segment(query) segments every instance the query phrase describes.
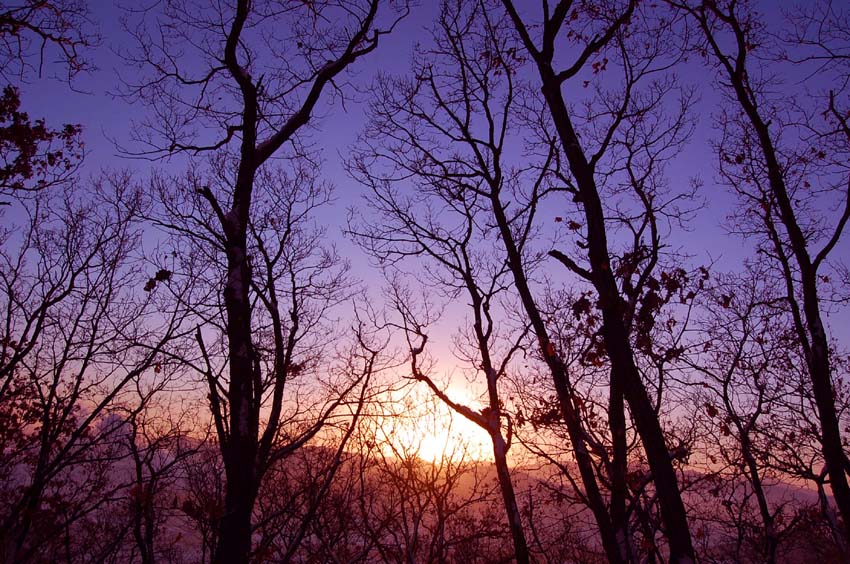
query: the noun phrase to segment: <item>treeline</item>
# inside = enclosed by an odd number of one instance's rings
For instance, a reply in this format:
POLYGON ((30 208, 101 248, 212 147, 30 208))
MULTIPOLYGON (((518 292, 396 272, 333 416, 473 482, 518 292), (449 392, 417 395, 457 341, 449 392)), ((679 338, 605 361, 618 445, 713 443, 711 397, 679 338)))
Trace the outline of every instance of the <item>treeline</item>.
POLYGON ((30 117, 20 85, 55 74, 70 89, 100 47, 94 8, 79 0, 11 0, 0 4, 0 158, 0 553, 5 562, 804 562, 850 560, 847 305, 850 294, 846 232, 850 204, 850 9, 829 0, 782 4, 742 0, 582 1, 445 0, 422 27, 407 72, 374 73, 376 54, 401 38, 427 10, 404 0, 164 2, 125 8, 116 91, 139 115, 119 151, 154 163, 144 175, 106 170, 88 181, 81 172, 86 124, 52 124, 30 117), (435 460, 423 460, 408 428, 428 422, 436 436, 447 434, 445 409, 488 436, 488 461, 479 461, 455 438, 435 460), (338 195, 322 168, 337 157, 364 196, 339 225, 327 225, 338 195), (365 113, 365 125, 342 158, 321 152, 346 125, 342 107, 365 113), (479 397, 470 404, 444 378, 453 366, 479 397), (363 252, 346 257, 336 246, 338 228, 363 252), (372 261, 370 281, 356 280, 363 253, 372 261))

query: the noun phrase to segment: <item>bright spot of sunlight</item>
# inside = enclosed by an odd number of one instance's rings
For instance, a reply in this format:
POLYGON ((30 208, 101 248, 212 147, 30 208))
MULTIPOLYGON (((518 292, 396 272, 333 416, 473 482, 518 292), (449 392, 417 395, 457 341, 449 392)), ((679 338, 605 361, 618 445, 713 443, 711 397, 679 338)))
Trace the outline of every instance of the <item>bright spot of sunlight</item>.
MULTIPOLYGON (((492 450, 487 433, 477 425, 464 417, 454 412, 437 398, 429 397, 428 391, 412 393, 397 402, 401 409, 399 414, 395 417, 386 418, 379 431, 388 439, 388 454, 401 458, 414 456, 432 463, 448 460, 454 462, 492 460, 492 450)), ((469 392, 461 388, 450 387, 449 392, 453 400, 476 410, 481 407, 469 392)))

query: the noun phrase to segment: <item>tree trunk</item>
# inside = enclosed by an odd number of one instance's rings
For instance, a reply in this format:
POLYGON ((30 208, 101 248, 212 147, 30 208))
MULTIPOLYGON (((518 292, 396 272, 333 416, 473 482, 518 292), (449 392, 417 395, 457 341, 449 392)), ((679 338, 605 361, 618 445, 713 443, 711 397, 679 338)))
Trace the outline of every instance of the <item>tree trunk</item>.
POLYGON ((610 495, 610 505, 611 523, 621 555, 626 562, 632 562, 634 558, 628 521, 628 514, 626 509, 627 495, 627 444, 625 410, 622 383, 618 377, 618 373, 612 371, 609 392, 609 405, 608 416, 613 448, 613 453, 610 471, 611 490, 610 495))
POLYGON ((507 447, 499 430, 489 429, 493 446, 494 458, 499 483, 508 521, 512 536, 517 564, 529 564, 530 560, 528 547, 524 532, 520 513, 510 475, 506 458, 507 447))
POLYGON ((544 321, 531 292, 524 269, 520 252, 516 245, 502 204, 497 190, 493 190, 492 201, 494 215, 508 258, 508 265, 511 270, 518 293, 539 343, 541 353, 551 373, 558 400, 559 411, 564 420, 572 444, 588 505, 594 516, 607 558, 612 563, 624 562, 626 557, 612 527, 610 517, 596 479, 592 457, 588 451, 583 427, 573 402, 566 370, 560 358, 553 350, 544 321))
POLYGON ((741 431, 741 451, 746 465, 750 475, 750 480, 757 500, 765 531, 764 548, 765 552, 764 555, 766 564, 774 564, 776 561, 776 553, 778 545, 778 539, 776 535, 774 520, 770 511, 756 460, 753 454, 748 430, 745 429, 741 431))
MULTIPOLYGON (((850 547, 850 487, 847 480, 847 458, 843 448, 839 423, 834 401, 835 397, 832 384, 828 342, 821 318, 817 285, 817 275, 811 263, 806 247, 797 243, 802 237, 802 233, 791 212, 786 216, 783 212, 782 219, 790 234, 797 231, 797 236, 792 235, 792 247, 800 268, 803 293, 803 309, 805 316, 805 327, 797 326, 798 333, 801 340, 810 342, 806 356, 807 365, 815 399, 822 436, 822 451, 829 476, 834 499, 844 524, 844 545, 850 547)), ((787 192, 783 194, 790 211, 790 203, 787 199, 787 192)), ((788 299, 795 299, 793 295, 788 299)))
MULTIPOLYGON (((226 284, 223 292, 227 316, 227 330, 230 376, 228 393, 229 407, 229 435, 221 446, 226 472, 225 509, 219 527, 219 542, 213 561, 217 564, 240 564, 248 562, 252 544, 252 510, 258 487, 257 457, 259 424, 258 384, 259 374, 251 334, 251 309, 248 292, 251 278, 246 249, 247 211, 249 200, 234 199, 233 209, 225 218, 231 223, 224 225, 229 244, 227 251, 228 269, 226 284)), ((253 171, 243 162, 239 170, 243 182, 253 182, 253 171)), ((245 190, 238 180, 235 194, 245 194, 245 190)))
POLYGON ((612 370, 612 379, 622 383, 624 394, 644 447, 653 478, 667 532, 671 562, 694 562, 694 553, 685 509, 678 487, 678 483, 660 423, 647 394, 634 360, 634 356, 624 318, 623 303, 610 265, 603 211, 592 168, 585 156, 571 122, 561 91, 560 84, 551 68, 540 63, 538 67, 543 84, 543 93, 577 184, 587 223, 588 252, 593 280, 598 296, 603 318, 603 335, 612 370))
POLYGON ((248 564, 252 546, 252 513, 256 492, 253 481, 251 464, 237 464, 235 470, 227 472, 227 487, 225 499, 225 509, 219 525, 219 540, 212 562, 216 564, 248 564))

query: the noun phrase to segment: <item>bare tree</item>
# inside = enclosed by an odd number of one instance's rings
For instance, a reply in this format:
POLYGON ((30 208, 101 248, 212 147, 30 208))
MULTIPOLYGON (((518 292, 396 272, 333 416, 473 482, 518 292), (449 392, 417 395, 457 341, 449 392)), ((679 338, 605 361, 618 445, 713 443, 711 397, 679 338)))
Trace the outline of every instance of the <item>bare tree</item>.
MULTIPOLYGON (((277 468, 278 472, 268 482, 266 511, 259 521, 266 530, 261 529, 265 543, 259 543, 258 551, 268 547, 270 543, 279 547, 271 552, 280 560, 287 563, 300 561, 301 557, 298 551, 307 538, 321 533, 322 513, 328 511, 328 498, 333 488, 335 479, 349 457, 350 441, 360 427, 361 419, 375 395, 374 381, 388 366, 382 356, 386 343, 386 337, 370 331, 362 325, 352 331, 357 335, 354 345, 340 355, 344 360, 338 370, 343 389, 329 389, 324 397, 331 397, 331 407, 344 403, 344 412, 335 414, 335 421, 327 417, 321 424, 326 443, 306 453, 303 448, 297 451, 305 456, 289 468, 277 468), (278 487, 287 481, 298 494, 280 496, 278 487), (274 527, 274 521, 284 513, 289 513, 284 520, 291 524, 287 527, 274 527), (288 510, 282 512, 278 509, 283 499, 288 510), (355 385, 360 385, 356 396, 350 392, 355 385), (334 435, 329 429, 338 429, 338 435, 334 435), (289 478, 277 482, 280 477, 289 478)), ((306 548, 312 554, 311 546, 306 548)))
POLYGON ((362 535, 369 539, 370 551, 365 559, 383 562, 479 562, 511 559, 513 545, 503 542, 509 531, 499 515, 504 511, 499 502, 498 479, 493 480, 491 463, 474 461, 472 447, 467 437, 460 436, 455 426, 457 415, 429 391, 423 396, 411 388, 404 397, 394 399, 400 405, 396 416, 384 417, 385 411, 367 420, 360 454, 364 465, 359 470, 360 488, 354 503, 361 522, 362 535), (451 437, 441 451, 428 453, 433 459, 425 458, 423 438, 430 435, 451 437))
MULTIPOLYGON (((492 271, 511 275, 522 308, 537 342, 536 347, 554 381, 559 412, 569 431, 587 501, 594 514, 608 557, 627 561, 631 552, 625 509, 627 436, 623 398, 629 401, 656 483, 674 552, 693 557, 686 536, 687 525, 674 470, 657 414, 662 383, 658 380, 656 401, 650 401, 642 380, 674 355, 675 345, 657 352, 650 338, 659 309, 681 291, 686 274, 682 269, 655 272, 664 255, 662 239, 670 226, 687 217, 681 201, 691 190, 665 194, 662 163, 679 149, 691 130, 687 114, 690 96, 663 73, 676 60, 661 37, 668 28, 642 13, 651 22, 633 36, 618 31, 633 9, 628 6, 610 22, 601 14, 578 14, 605 27, 611 62, 595 62, 597 75, 604 64, 623 61, 623 93, 605 91, 588 109, 583 140, 599 145, 592 165, 571 173, 562 168, 561 139, 549 133, 552 115, 519 80, 524 38, 512 39, 513 17, 501 22, 485 4, 472 2, 468 11, 479 10, 481 41, 473 43, 476 27, 459 17, 409 81, 386 81, 381 84, 375 115, 358 168, 376 194, 376 207, 394 219, 393 225, 368 233, 375 254, 391 262, 398 257, 428 255, 445 267, 463 259, 465 237, 479 229, 486 236, 496 236, 505 265, 492 271), (551 251, 551 255, 593 287, 599 299, 585 297, 574 305, 577 319, 591 311, 595 301, 604 313, 595 348, 597 363, 611 362, 613 376, 607 425, 613 434, 614 456, 606 462, 612 481, 611 513, 601 492, 593 457, 607 458, 605 448, 589 439, 562 353, 556 349, 551 327, 540 307, 533 271, 550 248, 539 248, 541 207, 567 195, 572 197, 582 214, 593 200, 593 234, 581 235, 583 223, 554 218, 570 235, 578 234, 580 248, 607 258, 592 268, 580 266, 568 251, 551 251), (510 134, 512 128, 524 132, 529 147, 522 164, 511 164, 507 153, 518 141, 510 134), (413 178, 424 194, 434 194, 433 203, 402 195, 393 186, 413 178), (472 219, 444 225, 435 216, 439 208, 472 219), (609 250, 606 235, 616 233, 625 243, 621 255, 609 250), (678 92, 680 100, 676 111, 666 116, 658 107, 678 92), (639 367, 633 348, 653 362, 639 367), (608 191, 604 209, 597 190, 600 185, 608 191), (610 323, 616 323, 621 331, 609 329, 610 323), (586 200, 582 190, 593 190, 586 200)), ((594 41, 572 72, 576 74, 603 45, 594 41)), ((457 281, 436 280, 441 284, 463 286, 457 281)), ((549 24, 553 35, 563 21, 549 24)), ((452 4, 444 12, 461 11, 452 4)))
MULTIPOLYGON (((504 381, 506 372, 525 337, 526 332, 522 327, 512 335, 503 337, 496 334, 493 315, 500 288, 498 278, 508 273, 504 268, 490 280, 478 279, 469 257, 472 253, 466 244, 444 234, 443 238, 459 252, 443 254, 446 263, 452 263, 453 274, 463 280, 471 306, 473 318, 471 334, 458 336, 458 340, 472 340, 472 345, 459 345, 459 351, 470 363, 475 371, 483 373, 486 386, 486 406, 477 410, 457 400, 437 383, 425 361, 429 319, 414 314, 414 299, 410 292, 395 285, 391 302, 402 318, 400 324, 407 339, 411 357, 410 366, 411 377, 426 384, 433 394, 458 415, 477 425, 489 435, 507 521, 511 532, 516 560, 521 563, 530 562, 530 555, 519 506, 508 463, 508 456, 513 434, 513 421, 507 410, 507 403, 498 385, 500 379, 504 381), (508 342, 503 353, 499 351, 498 341, 506 337, 508 342), (453 253, 457 262, 450 258, 453 253)), ((436 247, 429 247, 432 253, 436 247)))
MULTIPOLYGON (((199 10, 194 3, 175 0, 156 5, 160 13, 127 25, 138 39, 138 49, 127 57, 142 70, 142 79, 126 85, 126 92, 151 106, 152 113, 137 141, 147 144, 146 154, 196 153, 233 148, 227 167, 234 173, 215 190, 205 182, 187 187, 204 199, 196 202, 203 235, 195 240, 221 259, 214 292, 219 293, 224 313, 222 327, 226 345, 227 378, 209 377, 209 397, 227 475, 224 512, 221 521, 215 562, 246 562, 251 550, 251 515, 263 475, 272 463, 313 436, 322 425, 311 425, 279 447, 285 407, 284 391, 290 382, 315 370, 304 339, 316 339, 311 334, 325 307, 306 305, 312 300, 334 302, 342 279, 315 281, 315 276, 329 276, 332 257, 315 257, 309 247, 296 247, 290 237, 300 218, 296 215, 274 216, 257 203, 258 174, 274 174, 268 168, 273 157, 285 155, 288 148, 307 156, 297 137, 311 120, 321 97, 344 92, 339 82, 351 65, 377 48, 380 37, 390 31, 407 6, 378 1, 305 3, 240 1, 199 10), (384 5, 390 19, 384 28, 380 24, 384 5), (263 328, 265 342, 258 342, 258 322, 263 328), (271 231, 279 237, 267 244, 264 238, 271 231), (277 289, 284 282, 289 290, 277 289)), ((302 213, 302 201, 287 209, 285 198, 298 192, 274 194, 270 189, 269 196, 279 198, 278 212, 302 213)), ((193 229, 190 222, 174 226, 177 232, 193 229)))
MULTIPOLYGON (((530 26, 530 17, 520 12, 511 0, 503 0, 503 4, 537 73, 544 100, 571 176, 566 179, 584 216, 583 247, 589 264, 585 268, 567 261, 566 266, 592 284, 598 299, 597 306, 601 311, 605 347, 611 366, 612 402, 618 402, 620 393, 625 400, 642 441, 651 470, 665 525, 671 561, 693 562, 694 553, 686 515, 670 453, 657 414, 649 397, 635 358, 635 346, 631 339, 632 322, 628 314, 629 287, 618 285, 609 239, 612 234, 606 216, 604 188, 611 183, 603 159, 610 158, 612 140, 630 116, 641 114, 638 109, 653 97, 641 100, 638 86, 651 81, 670 62, 669 42, 663 44, 644 38, 646 47, 626 41, 632 33, 662 41, 669 36, 664 18, 655 22, 655 31, 645 35, 639 31, 643 25, 653 26, 650 6, 638 8, 638 2, 575 3, 569 0, 543 4, 542 11, 533 17, 541 18, 540 25, 530 26), (616 66, 623 76, 619 92, 601 98, 586 129, 565 95, 566 87, 616 66), (531 35, 539 29, 539 37, 531 35)), ((652 268, 652 259, 648 257, 647 276, 637 279, 638 286, 647 282, 652 268)), ((621 537, 619 549, 623 559, 627 553, 621 537)), ((615 452, 622 453, 623 439, 619 437, 615 452)), ((620 409, 612 404, 612 414, 619 417, 620 409)), ((621 436, 623 425, 618 423, 613 428, 621 436)), ((639 264, 645 261, 639 256, 633 258, 639 264)), ((624 462, 620 453, 619 465, 622 470, 624 462)))
POLYGON ((219 523, 223 513, 225 481, 225 475, 220 455, 220 449, 214 440, 208 440, 199 446, 194 455, 182 460, 181 471, 183 479, 179 501, 179 508, 188 524, 187 528, 200 536, 197 559, 202 564, 210 562, 215 553, 218 542, 219 523))
POLYGON ((735 551, 737 559, 758 558, 767 562, 776 562, 780 545, 793 531, 798 521, 800 505, 779 495, 783 481, 790 483, 800 476, 781 471, 770 463, 771 458, 787 458, 781 455, 784 440, 794 440, 799 458, 806 458, 803 436, 788 430, 787 425, 796 425, 802 414, 783 405, 793 404, 801 387, 794 366, 798 363, 796 337, 782 298, 764 266, 756 266, 740 276, 718 276, 701 300, 702 313, 695 341, 689 345, 683 359, 690 368, 683 376, 693 387, 694 419, 699 422, 701 439, 696 449, 705 478, 704 494, 695 510, 696 516, 702 523, 700 539, 706 539, 705 554, 735 551), (735 539, 734 544, 721 541, 722 535, 735 539))
POLYGON ((175 560, 180 553, 179 545, 182 535, 175 523, 181 509, 176 502, 186 491, 186 475, 183 470, 188 460, 197 456, 199 450, 205 448, 210 429, 198 415, 197 409, 186 405, 172 386, 178 385, 183 368, 179 363, 169 362, 164 369, 162 362, 157 365, 160 372, 169 371, 168 376, 145 386, 137 385, 135 391, 138 397, 136 405, 127 405, 128 414, 124 415, 126 432, 123 442, 130 462, 130 477, 125 499, 128 527, 134 542, 121 554, 124 558, 148 564, 161 560, 175 560))
MULTIPOLYGON (((64 200, 45 195, 29 203, 27 221, 4 228, 0 270, 3 331, 0 341, 0 400, 4 424, 3 472, 5 493, 2 515, 3 556, 9 561, 26 561, 47 547, 30 538, 35 523, 52 512, 44 504, 61 503, 66 494, 75 497, 83 491, 71 492, 91 461, 109 460, 102 450, 115 443, 121 427, 105 417, 119 406, 130 383, 144 379, 157 362, 166 343, 177 336, 181 316, 177 310, 164 309, 154 298, 139 295, 144 276, 134 254, 138 243, 141 199, 125 175, 98 180, 82 202, 79 195, 66 195, 64 200)), ((80 518, 94 506, 107 502, 108 493, 95 491, 70 502, 76 504, 71 519, 80 518)), ((69 523, 60 518, 38 522, 38 538, 48 538, 67 529, 69 523)), ((97 482, 93 480, 79 482, 93 487, 97 482)))
POLYGON ((98 43, 98 37, 91 24, 88 8, 85 2, 78 0, 13 0, 0 5, 0 76, 8 80, 27 80, 34 72, 41 77, 46 63, 51 66, 55 62, 66 73, 66 79, 71 79, 80 72, 91 67, 84 52, 98 43), (45 57, 56 57, 55 61, 45 61, 45 57))
MULTIPOLYGON (((445 2, 432 35, 432 44, 418 53, 413 80, 383 78, 377 86, 372 121, 351 167, 355 175, 372 190, 367 203, 381 219, 372 227, 362 218, 350 226, 351 234, 381 263, 405 268, 414 258, 429 273, 435 287, 450 300, 463 299, 468 305, 469 323, 455 338, 458 358, 482 382, 487 406, 479 411, 461 403, 436 384, 423 360, 430 325, 436 320, 418 313, 413 293, 395 282, 389 294, 390 307, 399 313, 411 356, 411 377, 423 382, 456 413, 483 429, 490 437, 504 504, 518 562, 529 562, 528 544, 507 461, 513 423, 501 385, 525 342, 529 330, 526 322, 505 323, 514 307, 510 293, 511 272, 492 225, 491 199, 501 183, 487 176, 503 165, 501 152, 506 130, 520 101, 514 102, 514 77, 519 60, 509 58, 516 48, 497 22, 488 20, 485 7, 477 2, 445 2), (405 184, 415 188, 416 194, 405 190, 405 184)), ((538 192, 545 173, 533 169, 537 162, 528 169, 516 171, 515 182, 529 178, 538 192)), ((534 203, 517 211, 517 230, 530 229, 534 203)))
MULTIPOLYGON (((300 167, 293 161, 293 171, 264 169, 258 173, 253 196, 259 211, 249 224, 251 339, 257 353, 254 368, 256 395, 253 406, 257 427, 254 464, 247 487, 247 502, 230 489, 231 503, 249 503, 249 542, 257 525, 252 519, 256 497, 262 493, 266 475, 311 441, 322 437, 337 425, 356 425, 356 411, 344 413, 349 402, 362 403, 349 395, 367 393, 382 345, 370 344, 365 331, 357 325, 350 330, 352 345, 342 351, 346 327, 337 324, 342 305, 355 296, 355 286, 348 275, 348 267, 332 247, 322 246, 326 230, 318 226, 313 217, 317 208, 328 203, 331 188, 318 180, 307 162, 300 167), (360 360, 363 366, 346 365, 360 360)), ((209 208, 207 194, 226 194, 232 190, 230 160, 218 157, 202 179, 194 172, 184 178, 157 178, 152 189, 162 206, 152 220, 173 237, 173 247, 162 251, 164 260, 173 261, 173 276, 190 284, 192 293, 174 297, 190 310, 197 328, 195 349, 175 358, 201 377, 210 403, 212 419, 226 467, 233 428, 231 392, 232 366, 229 349, 227 313, 220 294, 223 274, 227 270, 226 245, 214 211, 209 208)), ((226 534, 221 523, 229 518, 225 507, 216 524, 217 559, 226 534)), ((160 281, 155 277, 147 281, 150 291, 159 291, 160 281)), ((299 540, 296 534, 283 550, 296 550, 299 540)), ((238 458, 240 467, 247 463, 238 458)))
MULTIPOLYGON (((770 65, 772 50, 778 48, 760 16, 748 2, 685 2, 679 6, 688 12, 702 34, 697 48, 722 79, 724 98, 734 104, 738 112, 724 112, 721 122, 722 138, 717 145, 721 175, 743 201, 741 232, 757 239, 757 252, 774 264, 786 287, 785 298, 788 302, 813 389, 821 432, 823 453, 834 497, 846 527, 845 542, 850 541, 850 486, 847 479, 848 460, 835 403, 833 362, 823 317, 825 303, 822 289, 831 257, 850 219, 850 182, 844 159, 834 160, 826 151, 842 145, 846 155, 848 132, 846 118, 839 108, 846 102, 846 90, 832 90, 823 97, 808 95, 817 102, 797 105, 787 97, 780 101, 772 92, 777 68, 770 65), (815 211, 820 204, 837 211, 837 218, 829 223, 815 211)), ((783 57, 799 65, 810 55, 806 36, 822 50, 812 59, 816 67, 841 63, 847 54, 846 34, 831 35, 829 30, 840 30, 848 15, 826 2, 796 23, 802 36, 788 47, 792 53, 783 57), (825 34, 814 38, 807 31, 812 27, 825 34), (820 14, 820 21, 812 21, 813 14, 820 14), (800 27, 808 17, 810 26, 800 27)), ((839 89, 846 87, 846 74, 831 75, 839 89)))
MULTIPOLYGON (((79 124, 54 129, 22 112, 18 88, 5 85, 0 106, 0 190, 10 213, 0 238, 3 326, 0 356, 0 413, 3 421, 2 486, 2 555, 5 561, 77 559, 85 555, 104 559, 117 552, 128 529, 115 519, 106 524, 101 516, 118 508, 127 484, 121 463, 127 454, 120 444, 125 427, 121 415, 133 387, 157 386, 164 347, 179 335, 180 314, 141 292, 145 277, 136 250, 140 237, 140 223, 145 202, 127 174, 104 174, 90 183, 79 183, 74 176, 82 156, 79 124), (64 194, 47 189, 61 184, 64 194)), ((73 1, 26 1, 5 3, 0 10, 0 76, 25 83, 35 75, 56 74, 68 82, 90 67, 85 51, 98 42, 85 3, 73 1)), ((137 408, 146 409, 149 396, 137 408)))

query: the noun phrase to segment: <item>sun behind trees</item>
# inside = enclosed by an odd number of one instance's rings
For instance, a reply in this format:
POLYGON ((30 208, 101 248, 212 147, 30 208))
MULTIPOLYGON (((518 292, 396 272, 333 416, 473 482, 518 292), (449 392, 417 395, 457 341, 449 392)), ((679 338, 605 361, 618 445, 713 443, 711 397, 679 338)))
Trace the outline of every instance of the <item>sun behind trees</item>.
POLYGON ((456 0, 419 4, 402 0, 166 2, 122 6, 122 29, 101 30, 124 66, 109 88, 127 103, 133 124, 116 136, 123 161, 82 150, 103 124, 40 120, 33 84, 58 97, 96 70, 98 12, 76 0, 20 1, 0 4, 0 215, 0 557, 5 562, 790 562, 850 561, 848 330, 850 163, 850 10, 833 2, 702 1, 456 0))

